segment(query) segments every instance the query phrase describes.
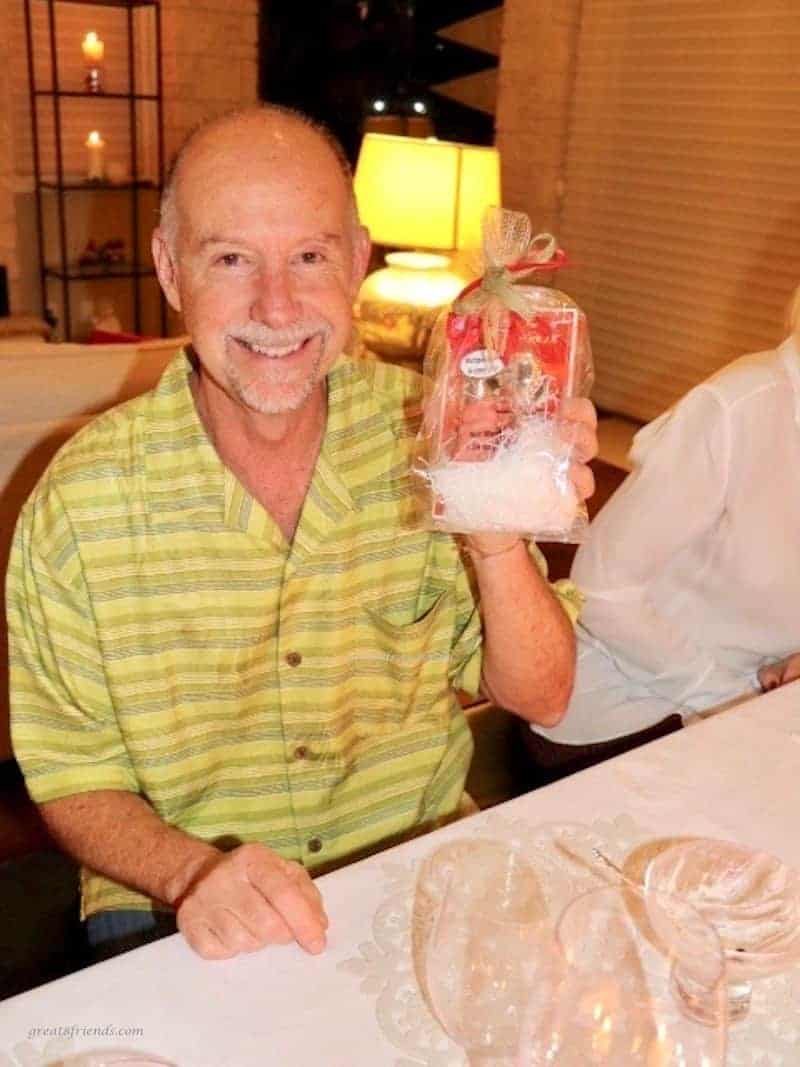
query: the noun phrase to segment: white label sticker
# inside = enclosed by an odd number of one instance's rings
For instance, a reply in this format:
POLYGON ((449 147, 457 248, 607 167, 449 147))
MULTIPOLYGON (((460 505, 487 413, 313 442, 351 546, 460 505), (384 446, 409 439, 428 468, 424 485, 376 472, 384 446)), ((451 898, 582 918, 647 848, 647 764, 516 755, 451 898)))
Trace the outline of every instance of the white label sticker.
POLYGON ((504 368, 503 361, 498 357, 493 357, 489 350, 482 349, 472 351, 462 358, 460 366, 463 374, 469 378, 482 379, 492 377, 500 373, 504 368))

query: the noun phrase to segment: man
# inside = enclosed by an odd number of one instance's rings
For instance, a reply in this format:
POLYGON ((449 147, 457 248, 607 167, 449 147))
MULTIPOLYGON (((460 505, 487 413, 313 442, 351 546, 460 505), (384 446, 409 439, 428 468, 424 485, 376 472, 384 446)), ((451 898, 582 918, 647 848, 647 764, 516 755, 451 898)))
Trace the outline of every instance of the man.
MULTIPOLYGON (((384 364, 340 358, 351 330, 351 306, 368 263, 369 235, 359 226, 346 162, 329 138, 298 115, 262 107, 219 119, 194 134, 180 153, 166 191, 152 249, 161 285, 192 336, 192 351, 178 356, 154 391, 101 417, 60 453, 20 516, 8 581, 15 749, 33 797, 56 840, 83 864, 83 907, 91 943, 121 948, 156 935, 173 920, 200 956, 219 958, 294 939, 312 954, 323 949, 328 918, 308 871, 452 814, 459 802, 471 753, 470 735, 452 690, 478 688, 529 720, 554 724, 564 711, 571 685, 575 645, 570 620, 518 537, 482 536, 469 539, 482 604, 483 628, 454 540, 413 525, 409 470, 419 378, 384 364)), ((594 454, 593 408, 576 411, 577 459, 594 454)), ((578 461, 573 476, 583 497, 592 489, 589 470, 578 461)))

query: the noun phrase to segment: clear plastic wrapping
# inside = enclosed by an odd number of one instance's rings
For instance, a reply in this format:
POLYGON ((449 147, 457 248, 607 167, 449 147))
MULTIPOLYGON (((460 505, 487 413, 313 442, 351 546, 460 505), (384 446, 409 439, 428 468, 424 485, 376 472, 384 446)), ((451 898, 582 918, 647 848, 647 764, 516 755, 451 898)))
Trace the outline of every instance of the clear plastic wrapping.
POLYGON ((515 532, 546 541, 579 541, 587 522, 585 506, 578 498, 569 475, 572 450, 569 429, 561 420, 563 398, 588 394, 592 381, 592 362, 586 317, 569 296, 555 289, 531 284, 527 279, 537 271, 556 269, 565 258, 549 234, 531 238, 529 219, 523 214, 491 208, 483 222, 484 275, 441 315, 432 333, 425 362, 426 398, 417 467, 431 494, 430 515, 435 528, 456 532, 515 532))

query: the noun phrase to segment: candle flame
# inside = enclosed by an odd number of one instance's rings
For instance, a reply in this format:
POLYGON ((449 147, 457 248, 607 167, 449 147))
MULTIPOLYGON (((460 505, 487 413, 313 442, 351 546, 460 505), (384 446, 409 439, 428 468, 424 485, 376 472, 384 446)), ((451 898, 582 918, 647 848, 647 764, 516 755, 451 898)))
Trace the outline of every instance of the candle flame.
POLYGON ((103 142, 100 134, 98 130, 94 130, 89 133, 86 142, 87 146, 99 146, 103 144, 103 142))
POLYGON ((104 52, 104 43, 95 31, 89 31, 84 38, 81 45, 84 58, 87 63, 94 64, 98 64, 103 60, 104 52))

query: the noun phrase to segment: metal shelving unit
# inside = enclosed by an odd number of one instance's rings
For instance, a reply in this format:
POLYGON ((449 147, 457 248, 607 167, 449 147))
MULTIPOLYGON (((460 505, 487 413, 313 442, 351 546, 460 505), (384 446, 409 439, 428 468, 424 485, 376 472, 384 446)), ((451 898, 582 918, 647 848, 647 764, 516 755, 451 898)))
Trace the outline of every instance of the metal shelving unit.
MULTIPOLYGON (((159 0, 25 0, 26 25, 39 259, 43 308, 48 308, 48 284, 60 282, 65 338, 72 339, 72 315, 70 301, 70 285, 78 281, 94 283, 109 279, 128 279, 132 287, 134 330, 142 333, 142 281, 156 275, 149 261, 143 263, 139 251, 140 192, 145 189, 161 192, 164 169, 163 95, 161 60, 161 9, 159 0), (97 92, 61 88, 56 38, 56 9, 62 5, 76 3, 91 7, 121 8, 127 11, 126 27, 128 71, 127 92, 97 92), (62 100, 82 98, 117 102, 128 109, 130 180, 118 183, 106 181, 80 181, 65 177, 63 148, 64 126, 62 100), (83 267, 69 261, 68 228, 69 198, 74 195, 93 196, 99 193, 127 194, 131 240, 131 257, 126 263, 83 267), (133 11, 138 8, 151 9, 155 23, 155 93, 139 92, 136 83, 136 30, 133 11), (137 129, 137 105, 144 102, 156 105, 157 182, 139 178, 140 148, 137 129), (32 9, 37 5, 46 5, 50 67, 52 74, 52 88, 41 88, 36 85, 35 50, 32 9), (39 100, 52 100, 55 146, 55 179, 43 177, 41 166, 40 118, 38 108, 39 100), (54 196, 58 244, 57 263, 46 262, 43 201, 45 195, 54 196)), ((167 334, 166 303, 159 294, 161 334, 167 334)))

